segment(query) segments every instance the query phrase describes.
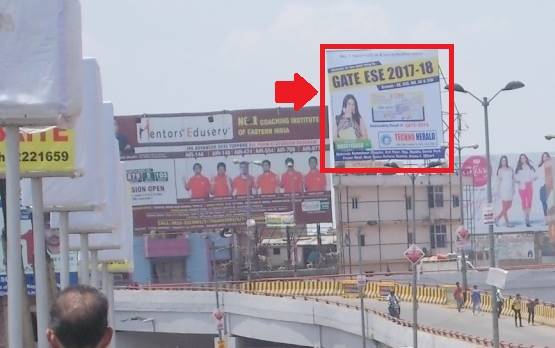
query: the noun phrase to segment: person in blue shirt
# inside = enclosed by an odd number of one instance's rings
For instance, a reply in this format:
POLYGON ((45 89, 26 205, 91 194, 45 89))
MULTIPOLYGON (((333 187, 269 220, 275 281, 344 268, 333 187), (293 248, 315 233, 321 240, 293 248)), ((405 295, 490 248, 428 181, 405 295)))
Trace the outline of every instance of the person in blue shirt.
POLYGON ((481 296, 480 292, 477 287, 477 285, 474 285, 471 293, 472 311, 474 316, 477 312, 479 314, 481 310, 481 296))

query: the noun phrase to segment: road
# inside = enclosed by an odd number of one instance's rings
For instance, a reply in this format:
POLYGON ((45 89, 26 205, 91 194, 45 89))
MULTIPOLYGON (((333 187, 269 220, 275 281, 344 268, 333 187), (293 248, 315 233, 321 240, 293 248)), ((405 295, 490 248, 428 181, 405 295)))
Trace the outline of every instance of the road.
MULTIPOLYGON (((492 317, 490 313, 483 313, 474 317, 471 310, 464 310, 460 313, 453 309, 441 305, 423 304, 419 304, 418 317, 419 324, 436 328, 456 331, 485 338, 491 338, 492 317)), ((526 322, 526 317, 523 322, 524 327, 520 328, 516 328, 512 318, 502 316, 499 321, 500 331, 500 339, 507 342, 529 345, 533 345, 539 347, 555 347, 555 328, 541 325, 530 326, 526 322)), ((412 323, 412 304, 409 302, 401 302, 401 318, 412 323)), ((382 312, 386 312, 386 302, 375 300, 365 300, 366 307, 382 312)), ((355 305, 359 304, 359 299, 348 299, 335 297, 334 300, 351 303, 355 305)))
MULTIPOLYGON (((548 269, 514 270, 509 272, 505 288, 503 292, 508 295, 514 295, 518 292, 525 297, 539 298, 542 301, 555 303, 555 268, 546 268, 548 269)), ((453 284, 457 281, 461 281, 461 276, 460 272, 427 272, 419 276, 419 283, 424 284, 453 284)), ((470 270, 467 273, 469 287, 475 284, 481 289, 487 289, 488 287, 485 282, 487 275, 487 271, 482 271, 470 270)), ((377 276, 369 279, 385 279, 392 280, 392 279, 409 282, 412 282, 412 275, 397 275, 389 277, 381 276, 377 276)))

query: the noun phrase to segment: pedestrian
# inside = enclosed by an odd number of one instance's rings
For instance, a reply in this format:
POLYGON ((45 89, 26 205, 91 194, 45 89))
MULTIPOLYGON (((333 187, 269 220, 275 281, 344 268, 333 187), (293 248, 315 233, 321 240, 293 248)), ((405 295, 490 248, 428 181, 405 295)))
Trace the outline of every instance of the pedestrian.
POLYGON ((473 315, 477 314, 475 313, 477 312, 479 314, 481 310, 481 296, 480 292, 477 287, 477 285, 474 285, 471 293, 472 309, 473 315))
POLYGON ((96 348, 105 348, 109 346, 112 337, 113 331, 108 325, 108 302, 105 296, 101 294, 98 290, 92 287, 83 285, 79 285, 74 287, 68 287, 61 292, 53 304, 50 311, 50 323, 46 333, 48 342, 52 348, 84 347, 96 348))
POLYGON ((513 302, 511 307, 514 313, 515 325, 515 327, 518 327, 517 322, 517 318, 521 327, 523 327, 522 322, 521 312, 522 306, 522 300, 520 294, 517 294, 515 299, 513 302))
POLYGON ((453 295, 457 305, 457 308, 458 312, 461 312, 462 307, 464 303, 464 296, 462 287, 461 287, 459 282, 456 282, 456 287, 454 290, 453 295))
POLYGON ((389 294, 386 300, 387 300, 388 305, 388 309, 390 316, 391 316, 398 319, 400 318, 400 306, 398 297, 395 294, 395 290, 391 289, 389 294))
POLYGON ((537 299, 531 300, 533 299, 529 299, 527 304, 528 318, 528 323, 534 325, 535 315, 535 308, 539 303, 539 299, 535 298, 537 299))
POLYGON ((504 303, 504 298, 500 290, 501 289, 497 289, 496 297, 497 307, 497 312, 498 318, 499 318, 502 312, 504 303))

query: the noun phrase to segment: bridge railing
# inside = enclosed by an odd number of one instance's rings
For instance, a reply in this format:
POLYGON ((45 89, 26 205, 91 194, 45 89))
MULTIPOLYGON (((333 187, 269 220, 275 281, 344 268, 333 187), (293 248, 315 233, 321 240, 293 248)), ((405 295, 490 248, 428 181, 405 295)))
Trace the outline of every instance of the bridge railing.
MULTIPOLYGON (((359 297, 359 292, 356 282, 351 275, 338 277, 298 278, 271 279, 247 282, 218 282, 217 285, 220 291, 237 291, 267 295, 290 296, 306 296, 319 297, 326 296, 359 297)), ((369 281, 363 290, 364 296, 371 299, 384 300, 390 289, 394 289, 397 295, 401 301, 412 301, 412 287, 411 283, 396 282, 384 280, 369 281)), ((454 308, 453 285, 418 285, 417 290, 417 298, 420 303, 425 303, 443 305, 454 308)), ((189 290, 193 291, 206 290, 215 290, 216 282, 206 283, 189 283, 159 284, 127 286, 126 289, 160 290, 189 290)), ((535 308, 535 322, 555 326, 555 303, 541 302, 535 308)), ((482 292, 481 297, 481 311, 492 312, 490 293, 482 292)), ((505 301, 501 315, 512 316, 512 305, 516 299, 512 297, 508 297, 505 301)), ((522 315, 528 315, 527 299, 522 298, 522 315)), ((472 308, 470 292, 468 291, 464 308, 472 308)))

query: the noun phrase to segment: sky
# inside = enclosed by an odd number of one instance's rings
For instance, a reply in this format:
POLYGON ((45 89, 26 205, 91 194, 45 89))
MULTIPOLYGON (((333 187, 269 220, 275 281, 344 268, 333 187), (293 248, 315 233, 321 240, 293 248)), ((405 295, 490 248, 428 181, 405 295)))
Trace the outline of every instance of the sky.
MULTIPOLYGON (((296 71, 315 86, 319 86, 319 43, 453 43, 455 47, 455 80, 476 95, 490 97, 512 80, 520 80, 526 84, 526 88, 501 93, 489 107, 491 153, 555 151, 555 141, 547 142, 544 134, 555 134, 555 109, 551 103, 555 96, 555 2, 547 0, 530 2, 518 1, 409 1, 391 0, 385 1, 269 0, 263 1, 103 0, 82 0, 83 54, 97 58, 101 68, 104 99, 112 101, 117 115, 152 113, 193 112, 274 107, 274 81, 291 79, 296 71)), ((463 145, 480 144, 480 150, 467 150, 466 154, 481 153, 485 150, 483 112, 481 105, 468 95, 457 94, 455 100, 464 118, 463 145)), ((447 72, 447 60, 441 59, 442 68, 447 72)), ((443 98, 443 109, 447 110, 447 94, 443 98)), ((317 96, 307 105, 319 105, 317 96)))

